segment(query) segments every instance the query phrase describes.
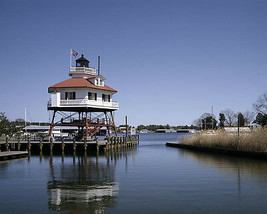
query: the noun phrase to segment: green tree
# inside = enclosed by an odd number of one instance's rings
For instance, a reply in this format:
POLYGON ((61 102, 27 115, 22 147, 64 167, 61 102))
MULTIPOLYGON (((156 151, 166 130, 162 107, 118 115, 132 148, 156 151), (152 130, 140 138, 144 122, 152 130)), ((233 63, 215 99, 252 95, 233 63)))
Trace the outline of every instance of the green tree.
POLYGON ((255 123, 256 123, 262 126, 266 126, 267 124, 267 115, 266 114, 258 113, 254 122, 255 123))
POLYGON ((244 117, 242 113, 238 113, 238 123, 240 127, 244 127, 245 125, 245 121, 244 117))
POLYGON ((226 119, 224 114, 222 113, 220 113, 219 115, 219 119, 220 123, 219 121, 219 127, 223 128, 225 123, 225 121, 226 119))
MULTIPOLYGON (((16 125, 23 126, 25 125, 25 120, 21 118, 17 118, 14 122, 16 125)), ((40 123, 35 124, 37 125, 40 123)))
POLYGON ((139 125, 138 127, 137 125, 137 130, 139 130, 139 131, 144 129, 147 128, 143 125, 139 125))
POLYGON ((215 129, 217 124, 216 118, 215 120, 212 116, 208 116, 203 119, 202 120, 202 129, 215 129))
POLYGON ((9 121, 5 115, 5 113, 4 112, 0 112, 0 135, 1 137, 4 133, 4 135, 8 135, 11 136, 12 134, 16 132, 16 128, 14 123, 10 122, 9 121))
POLYGON ((170 129, 170 125, 168 123, 165 128, 168 129, 170 129))

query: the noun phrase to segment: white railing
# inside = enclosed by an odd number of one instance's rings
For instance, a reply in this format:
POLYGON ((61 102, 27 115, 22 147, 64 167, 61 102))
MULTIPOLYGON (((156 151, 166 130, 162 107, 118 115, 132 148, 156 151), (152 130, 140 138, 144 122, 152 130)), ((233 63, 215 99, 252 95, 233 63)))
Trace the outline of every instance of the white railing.
POLYGON ((51 107, 52 103, 51 98, 48 98, 47 101, 47 106, 50 107, 51 107))
POLYGON ((118 108, 119 106, 117 101, 112 102, 98 101, 91 100, 85 99, 76 99, 74 100, 60 100, 60 106, 79 106, 84 107, 82 106, 95 107, 105 107, 118 108))
POLYGON ((92 75, 96 75, 96 69, 92 68, 82 67, 70 67, 69 72, 71 74, 78 74, 83 73, 92 75))

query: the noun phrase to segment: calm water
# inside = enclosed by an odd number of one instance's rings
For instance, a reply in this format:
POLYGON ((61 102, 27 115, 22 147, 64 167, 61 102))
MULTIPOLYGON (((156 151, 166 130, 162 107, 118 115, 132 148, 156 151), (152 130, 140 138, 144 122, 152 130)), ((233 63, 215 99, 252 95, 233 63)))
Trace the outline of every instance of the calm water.
POLYGON ((236 158, 229 156, 181 150, 164 146, 166 141, 177 141, 178 134, 140 134, 140 146, 136 149, 106 154, 81 156, 41 156, 32 156, 28 159, 16 160, 0 163, 0 213, 204 213, 267 213, 267 162, 263 161, 243 158, 236 158))

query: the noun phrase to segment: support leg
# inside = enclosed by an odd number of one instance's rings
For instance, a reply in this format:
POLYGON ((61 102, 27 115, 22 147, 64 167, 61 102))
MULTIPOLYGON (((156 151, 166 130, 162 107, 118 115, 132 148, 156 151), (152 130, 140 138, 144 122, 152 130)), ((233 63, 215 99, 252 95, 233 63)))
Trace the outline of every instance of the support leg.
POLYGON ((88 136, 88 124, 87 111, 86 113, 86 140, 88 136))
POLYGON ((117 131, 116 126, 114 121, 114 117, 113 116, 112 111, 110 111, 111 116, 114 129, 116 137, 117 135, 117 131))
MULTIPOLYGON (((109 123, 106 111, 105 113, 106 123, 108 124, 109 123)), ((109 136, 110 136, 110 129, 108 125, 107 127, 109 136)))
POLYGON ((54 122, 56 111, 54 111, 52 119, 50 126, 49 137, 50 138, 52 134, 52 130, 54 125, 54 122))

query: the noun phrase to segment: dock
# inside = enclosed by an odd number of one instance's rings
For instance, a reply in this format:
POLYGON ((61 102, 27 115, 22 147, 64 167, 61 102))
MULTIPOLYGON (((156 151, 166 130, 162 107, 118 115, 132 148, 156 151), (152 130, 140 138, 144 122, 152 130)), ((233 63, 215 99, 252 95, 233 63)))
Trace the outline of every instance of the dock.
POLYGON ((6 142, 0 142, 0 150, 8 152, 9 151, 28 151, 29 153, 34 152, 61 152, 92 151, 107 150, 111 150, 119 148, 130 148, 135 147, 139 145, 139 135, 132 135, 128 136, 124 136, 120 137, 112 136, 108 136, 104 139, 100 139, 96 138, 95 140, 88 140, 84 139, 84 141, 76 141, 75 139, 71 140, 67 140, 63 138, 61 140, 57 141, 51 137, 50 141, 44 141, 43 139, 35 140, 30 138, 26 139, 19 138, 15 139, 6 139, 6 142))
POLYGON ((7 151, 3 152, 0 152, 0 161, 10 159, 14 159, 26 157, 28 155, 28 151, 7 151))

